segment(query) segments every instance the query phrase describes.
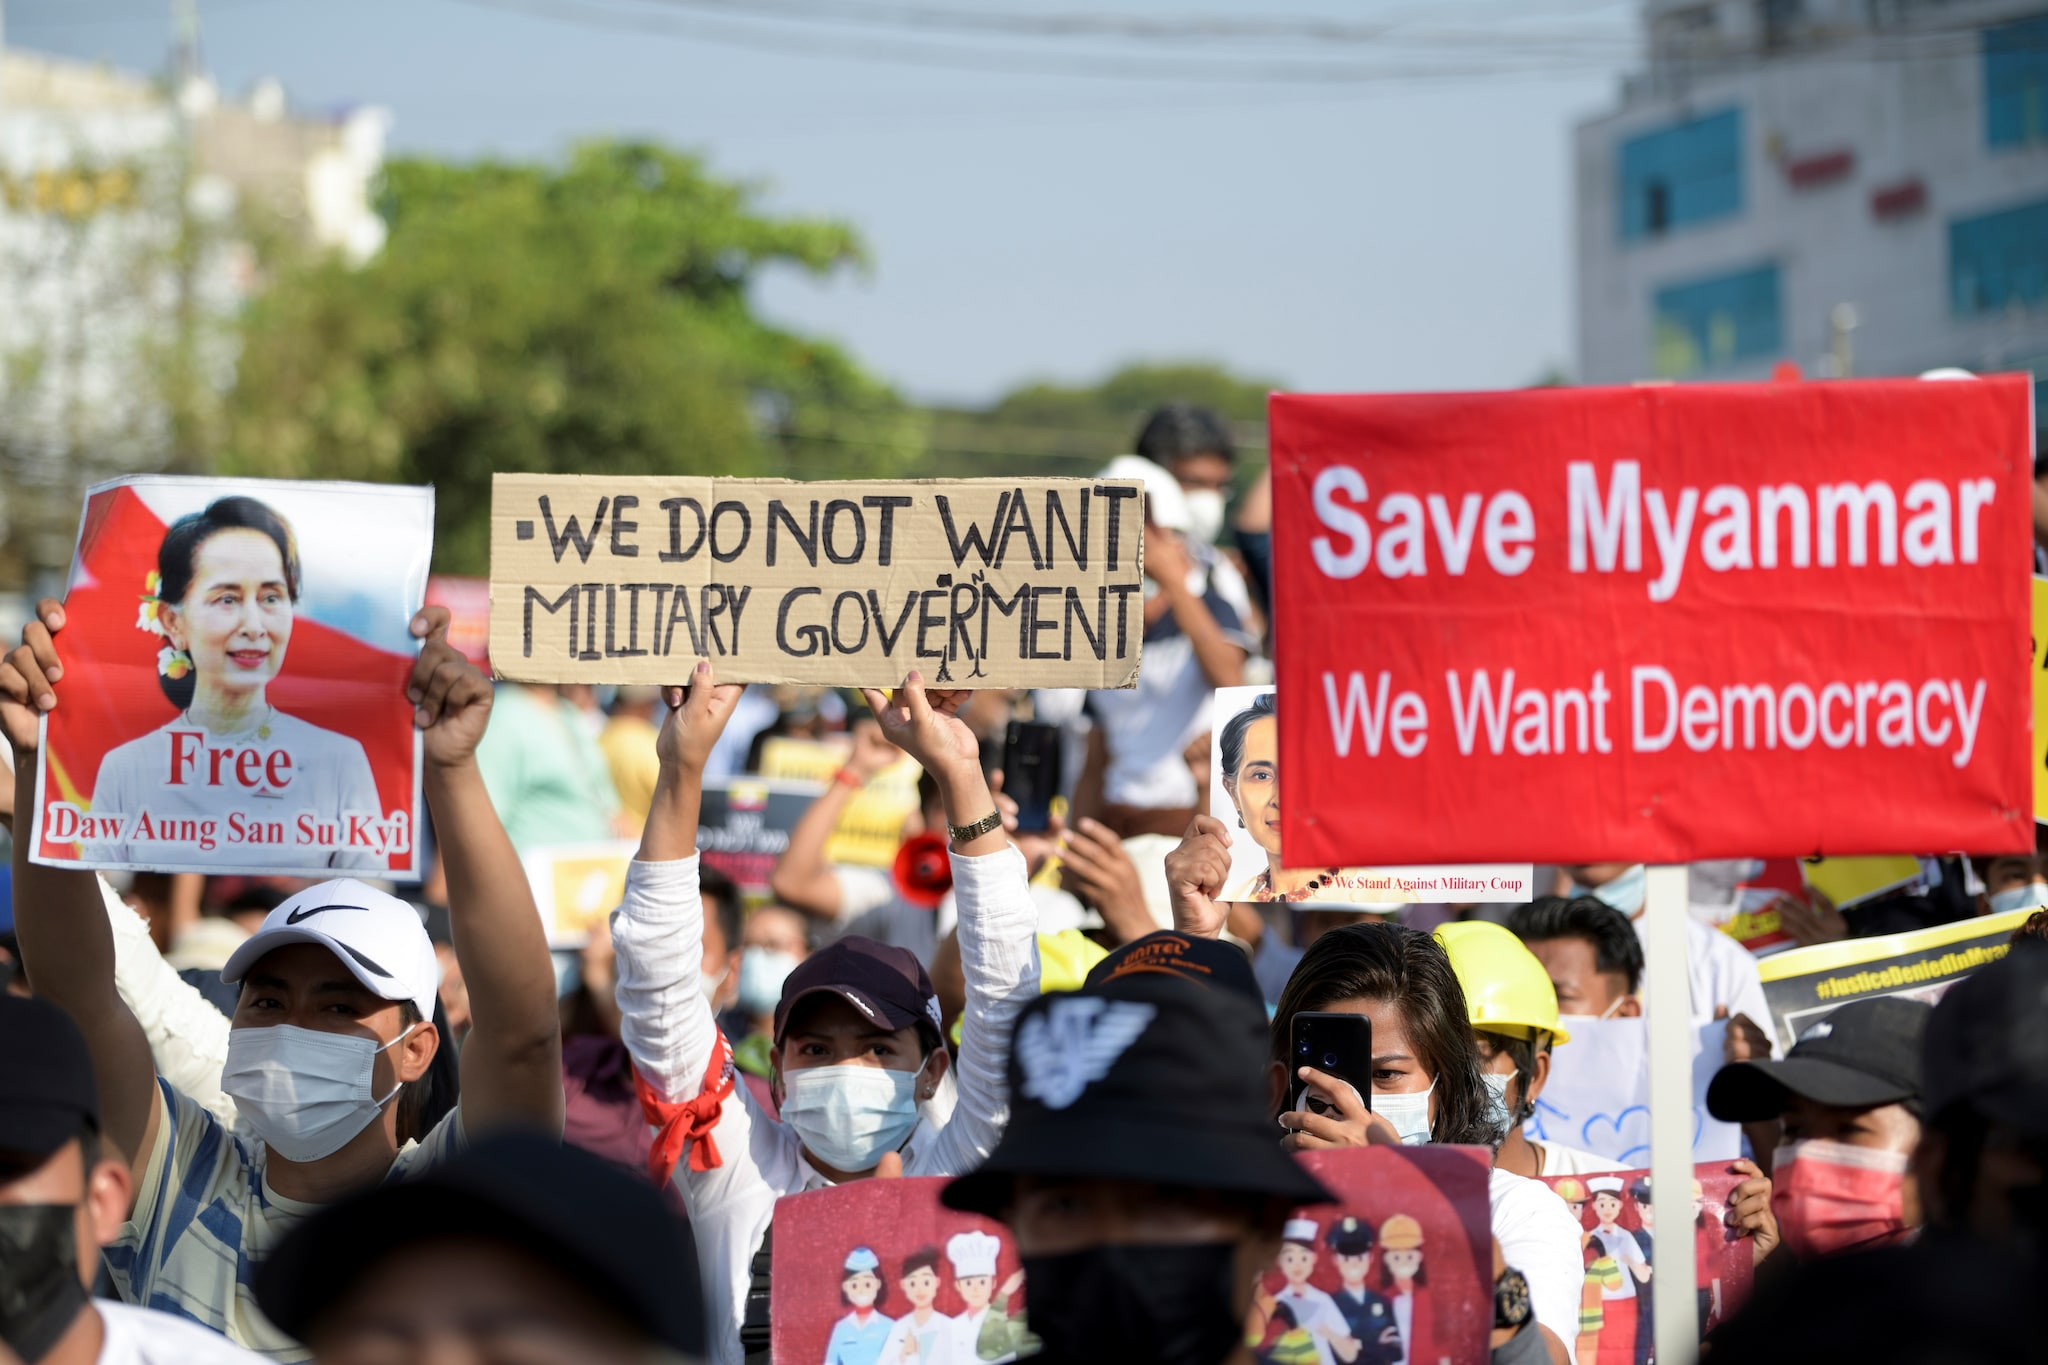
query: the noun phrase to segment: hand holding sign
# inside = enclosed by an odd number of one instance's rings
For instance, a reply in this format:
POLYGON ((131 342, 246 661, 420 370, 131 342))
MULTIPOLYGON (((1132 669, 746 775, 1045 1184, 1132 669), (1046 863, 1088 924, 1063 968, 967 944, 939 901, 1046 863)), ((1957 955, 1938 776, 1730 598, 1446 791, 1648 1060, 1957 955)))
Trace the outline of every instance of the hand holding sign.
POLYGON ((1167 881, 1176 929, 1192 935, 1213 938, 1221 935, 1228 909, 1218 898, 1230 871, 1231 854, 1228 830, 1215 816, 1197 815, 1180 844, 1165 859, 1167 881))
POLYGON ((657 755, 664 767, 673 765, 701 775, 745 688, 744 684, 717 684, 710 661, 700 661, 696 666, 693 683, 687 687, 664 687, 663 698, 670 710, 657 739, 657 755))
POLYGON ((0 722, 18 756, 33 758, 39 746, 39 716, 57 706, 57 697, 51 684, 62 678, 62 667, 54 650, 53 634, 64 626, 63 604, 47 597, 37 603, 36 616, 23 628, 23 644, 15 649, 0 668, 0 722))

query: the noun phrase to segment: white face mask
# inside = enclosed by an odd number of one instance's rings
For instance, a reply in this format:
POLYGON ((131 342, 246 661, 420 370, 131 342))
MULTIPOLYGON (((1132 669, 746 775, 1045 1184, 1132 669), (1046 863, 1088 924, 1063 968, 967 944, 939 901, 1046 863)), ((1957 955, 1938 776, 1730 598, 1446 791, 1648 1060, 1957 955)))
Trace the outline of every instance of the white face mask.
POLYGON ((1560 1022, 1567 1024, 1572 1028, 1581 1027, 1591 1023, 1612 1020, 1619 1017, 1619 1012, 1626 1003, 1635 997, 1631 995, 1624 995, 1615 999, 1601 1015, 1595 1016, 1586 1014, 1560 1013, 1560 1022))
POLYGON ((2029 882, 2023 885, 2002 891, 1989 897, 1988 905, 1991 913, 1998 914, 2021 910, 2048 908, 2048 884, 2029 882))
POLYGON ((417 1023, 380 1048, 373 1039, 282 1025, 232 1028, 221 1085, 251 1129, 278 1155, 293 1162, 311 1162, 332 1155, 365 1129, 400 1091, 402 1084, 379 1100, 371 1091, 375 1057, 413 1033, 417 1023))
POLYGON ((1220 490, 1210 489, 1183 490, 1190 523, 1187 535, 1192 540, 1214 545, 1223 530, 1226 510, 1226 497, 1220 490))
POLYGON ((866 1065, 835 1065, 785 1072, 781 1118, 794 1129, 808 1152, 838 1171, 855 1172, 873 1169, 885 1153, 901 1149, 919 1119, 916 1086, 925 1066, 912 1073, 866 1065))
POLYGON ((1371 1111, 1390 1122, 1403 1145, 1421 1145, 1431 1142, 1431 1121, 1429 1100, 1434 1088, 1434 1081, 1424 1091, 1408 1093, 1384 1093, 1375 1091, 1371 1099, 1371 1111))
POLYGON ((1645 902, 1647 885, 1647 865, 1638 864, 1629 868, 1605 884, 1595 888, 1587 888, 1573 884, 1575 894, 1589 895, 1632 917, 1642 910, 1645 902))
POLYGON ((1512 1111, 1508 1103, 1507 1094, 1509 1084, 1514 1078, 1512 1073, 1500 1074, 1482 1072, 1482 1079, 1489 1092, 1489 1098, 1486 1118, 1488 1123, 1499 1127, 1505 1132, 1512 1124, 1512 1111))
POLYGON ((799 963, 794 955, 785 951, 755 946, 743 948, 737 992, 738 1005, 747 1013, 755 1015, 771 1015, 780 1001, 784 984, 799 963))
POLYGON ((716 975, 700 972, 700 990, 707 1003, 715 1004, 718 996, 730 973, 730 965, 720 970, 716 975))

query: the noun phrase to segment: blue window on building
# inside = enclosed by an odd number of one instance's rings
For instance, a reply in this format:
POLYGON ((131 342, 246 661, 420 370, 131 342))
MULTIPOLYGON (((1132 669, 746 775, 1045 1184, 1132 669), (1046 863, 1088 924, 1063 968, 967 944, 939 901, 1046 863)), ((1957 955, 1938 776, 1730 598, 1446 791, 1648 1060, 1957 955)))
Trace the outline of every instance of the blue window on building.
POLYGON ((1620 234, 1624 241, 1650 239, 1670 231, 1740 213, 1743 202, 1740 110, 1730 109, 1629 139, 1620 148, 1620 234))
POLYGON ((1779 268, 1773 263, 1737 273, 1665 287, 1655 295, 1655 371, 1663 377, 1679 378, 1723 368, 1740 361, 1778 354, 1782 346, 1782 331, 1779 268))
POLYGON ((2048 140, 2048 15, 1985 29, 1983 35, 1986 136, 1991 147, 2015 147, 2048 140))
POLYGON ((2037 202, 1949 224, 1949 265, 1953 314, 1965 318, 2002 313, 2014 307, 2035 308, 2048 302, 2048 201, 2037 202))

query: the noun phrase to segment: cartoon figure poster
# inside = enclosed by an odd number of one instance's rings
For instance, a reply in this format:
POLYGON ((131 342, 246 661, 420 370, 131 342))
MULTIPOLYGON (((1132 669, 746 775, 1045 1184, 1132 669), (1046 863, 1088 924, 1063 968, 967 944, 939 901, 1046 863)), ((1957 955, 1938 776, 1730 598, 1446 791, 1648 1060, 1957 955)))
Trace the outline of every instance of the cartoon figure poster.
POLYGON ((78 867, 321 876, 343 869, 403 882, 416 881, 421 749, 404 689, 419 648, 409 625, 422 603, 432 543, 432 489, 152 476, 115 481, 89 489, 66 596, 57 709, 45 717, 32 849, 38 863, 78 867))
POLYGON ((775 1204, 771 1278, 775 1293, 770 1354, 777 1365, 996 1365, 1037 1354, 1038 1342, 1025 1327, 1023 1272, 1013 1238, 1000 1223, 945 1208, 939 1201, 942 1177, 862 1181, 784 1197, 775 1204))
POLYGON ((1280 846, 1281 792, 1276 690, 1270 686, 1218 688, 1213 711, 1209 812, 1230 830, 1233 863, 1221 899, 1238 902, 1340 903, 1348 907, 1393 906, 1420 903, 1524 902, 1533 896, 1533 868, 1529 865, 1505 865, 1300 868, 1282 861, 1280 846))
POLYGON ((1399 1148, 1376 1147, 1302 1154, 1301 1163, 1341 1199, 1339 1203, 1297 1210, 1285 1225, 1279 1255, 1255 1293, 1246 1338, 1262 1365, 1479 1365, 1488 1358, 1493 1311, 1489 1183, 1490 1154, 1478 1147, 1422 1146, 1399 1148))
MULTIPOLYGON (((1584 1365, 1614 1361, 1651 1365, 1654 1297, 1661 1289, 1656 1277, 1656 1235, 1649 1172, 1635 1170, 1596 1175, 1540 1177, 1564 1199, 1584 1229, 1581 1241, 1586 1273, 1575 1356, 1584 1365)), ((1720 1161, 1697 1164, 1692 1178, 1689 1233, 1695 1240, 1698 1314, 1702 1336, 1735 1312, 1746 1299, 1753 1281, 1753 1245, 1726 1222, 1733 1189, 1742 1179, 1720 1161)))

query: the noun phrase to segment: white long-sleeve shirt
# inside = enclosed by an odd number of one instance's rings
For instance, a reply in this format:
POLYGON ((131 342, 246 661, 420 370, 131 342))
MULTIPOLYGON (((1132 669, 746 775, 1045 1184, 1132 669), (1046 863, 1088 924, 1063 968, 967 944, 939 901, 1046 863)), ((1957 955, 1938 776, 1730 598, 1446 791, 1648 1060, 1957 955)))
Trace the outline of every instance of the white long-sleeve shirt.
MULTIPOLYGON (((927 1105, 902 1154, 906 1176, 945 1176, 972 1170, 991 1153, 1009 1116, 1005 1069, 1012 1030, 1023 1007, 1040 992, 1036 910, 1022 854, 1012 848, 980 857, 952 856, 966 1002, 956 1075, 958 1100, 950 1121, 939 1123, 927 1105)), ((687 1102, 699 1094, 717 1042, 717 1029, 700 987, 703 923, 697 857, 674 861, 630 864, 623 903, 612 917, 622 1037, 643 1080, 666 1102, 687 1102)), ((714 1365, 741 1365, 740 1339, 752 1261, 768 1229, 777 1197, 831 1184, 803 1159, 796 1133, 761 1110, 742 1085, 724 1103, 711 1134, 723 1163, 700 1173, 681 1161, 673 1174, 684 1196, 698 1249, 714 1365)))

